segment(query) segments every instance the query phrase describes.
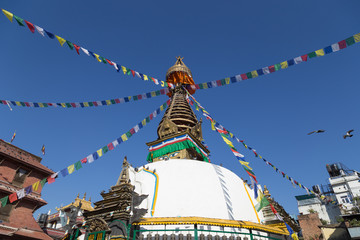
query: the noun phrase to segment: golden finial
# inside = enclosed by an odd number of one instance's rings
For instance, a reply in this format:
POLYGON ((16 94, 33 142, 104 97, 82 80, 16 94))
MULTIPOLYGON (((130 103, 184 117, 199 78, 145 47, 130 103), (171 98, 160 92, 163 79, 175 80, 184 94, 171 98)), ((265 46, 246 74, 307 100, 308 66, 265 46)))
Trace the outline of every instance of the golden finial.
POLYGON ((169 75, 175 72, 183 72, 187 74, 190 78, 192 78, 192 74, 190 70, 183 62, 183 57, 179 56, 177 56, 176 59, 177 59, 174 65, 168 69, 167 73, 166 74, 166 79, 168 80, 169 75))
POLYGON ((266 197, 270 197, 271 195, 269 192, 269 191, 266 186, 265 184, 264 187, 264 196, 266 197))
POLYGON ((85 191, 83 198, 84 201, 86 197, 86 193, 85 191))
POLYGON ((79 197, 79 192, 76 198, 78 199, 79 197))

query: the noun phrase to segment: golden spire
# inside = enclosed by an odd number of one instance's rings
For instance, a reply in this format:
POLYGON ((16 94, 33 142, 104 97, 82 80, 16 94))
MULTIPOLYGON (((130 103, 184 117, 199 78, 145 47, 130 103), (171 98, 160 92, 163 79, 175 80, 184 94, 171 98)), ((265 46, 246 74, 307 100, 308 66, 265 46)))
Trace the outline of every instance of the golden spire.
POLYGON ((166 79, 174 72, 183 72, 187 73, 190 78, 192 78, 192 74, 190 70, 183 62, 183 57, 177 56, 179 57, 176 57, 177 60, 173 66, 169 68, 166 74, 166 79))
POLYGON ((84 201, 86 197, 86 193, 85 191, 83 198, 84 201))

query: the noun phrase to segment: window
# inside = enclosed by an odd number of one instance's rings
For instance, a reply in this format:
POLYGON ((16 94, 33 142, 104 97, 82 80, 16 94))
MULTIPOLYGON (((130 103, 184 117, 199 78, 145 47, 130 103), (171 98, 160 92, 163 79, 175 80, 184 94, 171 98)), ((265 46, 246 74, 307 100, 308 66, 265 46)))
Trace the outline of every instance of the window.
POLYGON ((20 167, 17 171, 15 175, 12 183, 16 186, 18 187, 22 187, 23 184, 29 172, 29 171, 25 169, 20 167))

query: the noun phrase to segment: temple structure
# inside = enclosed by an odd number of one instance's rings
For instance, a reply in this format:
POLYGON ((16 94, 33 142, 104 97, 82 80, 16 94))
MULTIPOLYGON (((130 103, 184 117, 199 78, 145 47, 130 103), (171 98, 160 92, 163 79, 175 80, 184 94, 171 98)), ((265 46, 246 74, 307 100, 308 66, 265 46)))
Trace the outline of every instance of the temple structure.
MULTIPOLYGON (((274 239, 289 239, 289 233, 283 223, 273 222, 268 226, 262 211, 257 212, 254 206, 258 203, 253 194, 253 189, 244 181, 233 172, 223 167, 210 163, 209 158, 209 150, 204 146, 202 133, 201 122, 197 119, 188 102, 185 88, 194 83, 190 69, 183 63, 182 58, 178 57, 175 65, 170 68, 166 75, 166 81, 175 85, 168 94, 172 101, 157 128, 157 139, 148 143, 149 151, 147 158, 148 164, 135 168, 131 167, 126 158, 118 181, 108 192, 101 192, 103 200, 96 202, 94 211, 85 213, 87 233, 87 239, 142 239, 151 240, 170 239, 189 240, 196 239, 207 240, 274 239)), ((195 93, 194 89, 188 88, 191 94, 195 93)), ((277 211, 283 216, 286 211, 277 211)))
POLYGON ((65 206, 61 206, 60 208, 56 208, 57 212, 50 214, 41 214, 38 220, 40 226, 46 234, 50 236, 52 239, 59 240, 63 239, 66 234, 70 229, 74 227, 79 228, 79 231, 81 231, 81 234, 78 239, 81 240, 85 239, 85 230, 81 228, 85 220, 83 214, 86 212, 93 211, 94 209, 91 202, 91 198, 86 199, 86 192, 81 199, 78 194, 74 201, 70 203, 65 206))
MULTIPOLYGON (((54 173, 54 172, 41 164, 41 158, 13 145, 13 144, 0 140, 0 198, 2 198, 19 191, 25 187, 29 186, 36 183, 54 173)), ((38 189, 32 189, 31 193, 30 193, 15 201, 3 202, 0 211, 0 239, 24 239, 32 240, 37 239, 52 240, 49 236, 45 234, 35 220, 33 216, 34 211, 47 204, 47 202, 41 197, 42 185, 38 183, 38 189)))

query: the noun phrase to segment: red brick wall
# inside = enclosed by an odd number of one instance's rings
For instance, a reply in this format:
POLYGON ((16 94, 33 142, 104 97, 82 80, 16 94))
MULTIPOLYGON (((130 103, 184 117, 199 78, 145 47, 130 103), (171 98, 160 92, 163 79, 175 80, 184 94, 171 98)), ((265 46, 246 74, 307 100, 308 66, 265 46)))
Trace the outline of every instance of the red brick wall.
POLYGON ((13 179, 16 172, 16 169, 19 167, 14 163, 16 162, 10 162, 10 161, 6 159, 1 163, 0 168, 0 180, 7 181, 5 182, 11 183, 13 179))
POLYGON ((13 227, 22 228, 26 228, 31 230, 35 230, 42 231, 40 227, 33 217, 33 214, 34 202, 28 200, 22 199, 17 204, 12 211, 9 220, 9 225, 13 227))
POLYGON ((300 215, 298 216, 298 220, 301 228, 304 239, 304 240, 319 239, 323 239, 318 237, 320 237, 322 233, 320 228, 318 226, 322 225, 322 224, 318 216, 318 213, 310 213, 312 214, 300 215), (317 235, 317 239, 316 237, 317 235))

